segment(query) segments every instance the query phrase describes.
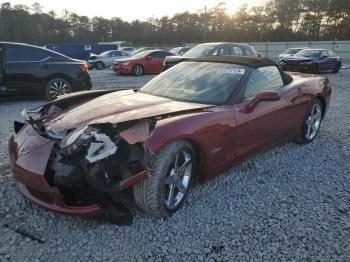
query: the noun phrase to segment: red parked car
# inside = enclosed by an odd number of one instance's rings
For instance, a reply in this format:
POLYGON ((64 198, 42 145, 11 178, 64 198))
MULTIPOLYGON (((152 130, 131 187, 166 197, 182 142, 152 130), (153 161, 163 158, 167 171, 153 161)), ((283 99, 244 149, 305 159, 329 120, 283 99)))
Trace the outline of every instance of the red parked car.
POLYGON ((184 202, 193 182, 202 182, 214 177, 253 154, 290 141, 306 144, 314 140, 329 106, 331 95, 330 80, 322 76, 290 75, 281 71, 275 63, 266 59, 229 56, 225 57, 213 56, 187 60, 171 68, 153 79, 138 91, 128 90, 111 90, 89 91, 66 95, 31 111, 24 111, 25 123, 15 123, 15 135, 9 139, 9 148, 11 167, 23 194, 36 203, 52 210, 74 215, 95 216, 105 211, 106 198, 120 199, 117 193, 126 191, 133 192, 134 201, 141 210, 158 217, 164 217, 177 210, 184 202))
POLYGON ((173 56, 175 54, 162 50, 148 50, 139 53, 131 57, 124 59, 119 59, 114 62, 113 71, 123 74, 132 74, 138 76, 145 74, 159 74, 163 68, 163 64, 165 57, 169 56, 173 56))

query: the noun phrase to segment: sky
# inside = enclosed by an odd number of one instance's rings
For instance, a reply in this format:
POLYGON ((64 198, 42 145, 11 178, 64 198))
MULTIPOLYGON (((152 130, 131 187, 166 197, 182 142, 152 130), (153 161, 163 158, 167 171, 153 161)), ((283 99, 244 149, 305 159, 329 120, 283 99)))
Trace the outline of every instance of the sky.
POLYGON ((213 7, 222 2, 226 3, 228 12, 233 13, 237 10, 238 7, 244 4, 248 4, 248 6, 260 5, 267 0, 171 0, 134 0, 130 1, 126 0, 123 1, 117 0, 48 0, 0 0, 0 3, 9 2, 13 5, 18 4, 22 4, 30 6, 35 2, 38 2, 43 7, 43 11, 47 12, 53 9, 58 15, 65 9, 71 12, 77 13, 79 15, 85 15, 90 17, 97 16, 101 16, 106 18, 110 18, 114 16, 119 17, 129 22, 137 19, 146 20, 152 16, 156 18, 166 15, 171 16, 177 13, 186 11, 195 12, 207 6, 207 8, 213 7))

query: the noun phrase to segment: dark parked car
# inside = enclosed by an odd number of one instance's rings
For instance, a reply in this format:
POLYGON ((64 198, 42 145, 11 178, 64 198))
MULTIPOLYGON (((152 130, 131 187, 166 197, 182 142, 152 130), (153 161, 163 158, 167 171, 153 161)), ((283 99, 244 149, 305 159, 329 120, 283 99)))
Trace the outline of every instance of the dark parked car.
POLYGON ((342 59, 338 56, 331 50, 319 49, 305 49, 300 51, 293 57, 285 58, 278 62, 280 66, 283 70, 294 70, 302 72, 317 73, 327 71, 331 71, 336 74, 340 69, 342 64, 342 59))
POLYGON ((201 44, 197 45, 189 50, 181 56, 176 56, 166 57, 163 64, 163 69, 165 70, 169 68, 182 61, 189 60, 187 59, 194 58, 204 56, 224 56, 228 55, 243 56, 259 57, 259 54, 255 51, 253 47, 244 44, 234 43, 221 42, 219 43, 209 43, 201 44))
POLYGON ((300 75, 289 75, 280 70, 276 63, 266 59, 228 56, 198 58, 183 62, 156 77, 139 90, 102 90, 70 94, 30 111, 24 111, 25 123, 15 123, 15 135, 9 139, 9 151, 11 168, 17 179, 22 193, 31 200, 47 208, 68 214, 86 216, 97 216, 105 211, 105 199, 112 197, 115 202, 120 201, 121 192, 133 190, 135 202, 140 209, 154 216, 163 217, 175 212, 185 201, 192 183, 205 181, 213 178, 244 159, 263 150, 291 141, 306 145, 314 140, 329 106, 331 95, 331 85, 326 77, 304 77, 300 75))
POLYGON ((31 45, 5 42, 0 42, 0 96, 17 95, 23 95, 40 94, 45 95, 47 99, 51 100, 57 98, 57 96, 77 91, 86 90, 91 89, 91 82, 90 77, 87 71, 88 67, 86 62, 73 59, 53 51, 31 45))

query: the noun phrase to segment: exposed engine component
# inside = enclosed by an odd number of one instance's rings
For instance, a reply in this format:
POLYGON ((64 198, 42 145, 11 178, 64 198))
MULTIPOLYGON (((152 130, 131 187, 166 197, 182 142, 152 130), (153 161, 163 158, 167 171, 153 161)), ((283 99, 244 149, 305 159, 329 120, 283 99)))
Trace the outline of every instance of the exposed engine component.
POLYGON ((143 143, 148 139, 145 129, 150 128, 144 120, 139 122, 128 122, 116 125, 111 124, 86 126, 67 131, 65 135, 58 141, 59 134, 50 133, 48 129, 46 135, 57 142, 50 159, 49 169, 45 175, 50 185, 59 187, 67 202, 71 205, 81 205, 81 203, 89 203, 99 200, 103 194, 117 192, 124 189, 121 183, 147 169, 145 158, 149 153, 145 151, 143 143))
POLYGON ((117 146, 111 140, 107 135, 95 133, 94 137, 96 142, 92 142, 87 152, 86 158, 90 163, 94 163, 105 158, 114 154, 117 152, 117 146))

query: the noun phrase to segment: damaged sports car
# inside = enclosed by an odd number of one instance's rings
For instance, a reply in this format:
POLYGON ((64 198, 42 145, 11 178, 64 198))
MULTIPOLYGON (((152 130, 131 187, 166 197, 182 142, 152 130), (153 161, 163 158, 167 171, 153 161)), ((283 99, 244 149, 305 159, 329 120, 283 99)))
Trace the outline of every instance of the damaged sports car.
POLYGON ((266 59, 242 57, 227 57, 223 56, 191 59, 177 65, 156 77, 139 90, 111 90, 90 91, 68 94, 35 109, 23 111, 24 123, 15 122, 15 135, 9 139, 9 152, 12 171, 18 181, 20 190, 26 197, 44 207, 66 214, 95 217, 106 211, 106 199, 111 199, 116 203, 121 192, 129 196, 141 210, 157 217, 168 216, 184 204, 192 184, 209 180, 250 156, 256 153, 287 142, 294 141, 300 144, 307 144, 314 140, 329 106, 331 95, 331 86, 327 77, 296 74, 290 75, 281 71, 275 63, 266 59))

